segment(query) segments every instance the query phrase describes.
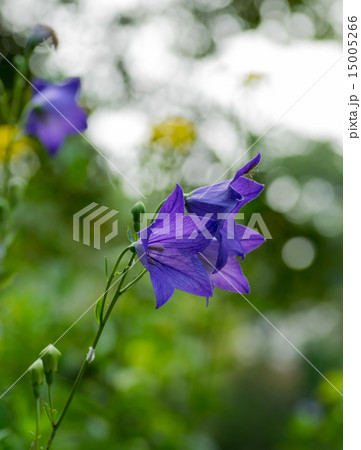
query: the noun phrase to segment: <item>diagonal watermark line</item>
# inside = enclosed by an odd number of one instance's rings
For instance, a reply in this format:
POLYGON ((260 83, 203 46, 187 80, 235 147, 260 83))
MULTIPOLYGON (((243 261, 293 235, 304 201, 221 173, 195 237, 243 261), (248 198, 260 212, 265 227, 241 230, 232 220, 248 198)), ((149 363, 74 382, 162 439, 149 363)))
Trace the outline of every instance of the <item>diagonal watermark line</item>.
MULTIPOLYGON (((229 166, 227 170, 218 177, 213 184, 215 184, 221 180, 232 168, 236 164, 268 133, 293 109, 321 80, 340 62, 343 57, 341 56, 338 60, 333 63, 331 67, 324 73, 304 92, 286 111, 265 130, 256 140, 251 146, 246 149, 244 153, 240 156, 229 166)), ((203 193, 200 197, 201 199, 208 191, 210 188, 203 193)))
POLYGON ((147 199, 132 182, 107 158, 105 154, 98 149, 85 135, 82 131, 81 131, 59 111, 56 107, 42 92, 38 90, 30 80, 17 69, 15 65, 13 65, 11 61, 0 51, 0 56, 14 69, 51 107, 80 135, 98 154, 102 156, 115 171, 125 180, 145 199, 147 199))
MULTIPOLYGON (((53 345, 57 344, 83 317, 88 313, 105 294, 119 281, 118 277, 115 282, 105 291, 103 292, 101 296, 97 299, 78 317, 52 344, 53 345)), ((30 366, 17 378, 15 382, 4 391, 0 396, 0 400, 11 390, 12 390, 15 386, 28 372, 31 365, 30 363, 30 366)), ((139 261, 138 259, 137 261, 133 263, 131 267, 134 267, 139 261)), ((44 352, 45 355, 48 352, 44 352)))
MULTIPOLYGON (((217 271, 224 279, 226 281, 235 289, 237 293, 241 295, 254 310, 274 329, 293 349, 313 368, 324 380, 328 383, 343 397, 343 395, 331 382, 304 354, 275 326, 262 312, 235 287, 229 279, 224 276, 221 271, 217 271)), ((216 268, 201 252, 200 254, 215 271, 216 268)))

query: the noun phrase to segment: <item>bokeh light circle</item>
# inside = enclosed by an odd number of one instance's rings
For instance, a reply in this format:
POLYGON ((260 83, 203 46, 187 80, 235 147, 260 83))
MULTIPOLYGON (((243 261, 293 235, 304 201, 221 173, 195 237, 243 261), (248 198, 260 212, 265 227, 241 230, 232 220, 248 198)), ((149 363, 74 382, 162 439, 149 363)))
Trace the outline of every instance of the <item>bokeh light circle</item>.
POLYGON ((267 201, 271 208, 276 211, 281 212, 286 212, 292 209, 295 205, 300 195, 300 189, 299 184, 295 178, 288 176, 283 176, 278 178, 271 183, 266 191, 266 195, 267 201))
POLYGON ((312 242, 308 239, 304 237, 296 237, 288 240, 284 246, 282 250, 282 257, 286 265, 295 270, 303 270, 309 267, 313 263, 315 256, 315 248, 312 242))

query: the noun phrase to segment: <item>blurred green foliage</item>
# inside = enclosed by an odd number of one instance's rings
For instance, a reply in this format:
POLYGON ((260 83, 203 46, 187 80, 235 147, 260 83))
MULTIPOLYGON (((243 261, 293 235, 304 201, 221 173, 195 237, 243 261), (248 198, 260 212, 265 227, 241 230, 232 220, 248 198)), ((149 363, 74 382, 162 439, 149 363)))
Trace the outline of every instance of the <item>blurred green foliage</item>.
MULTIPOLYGON (((342 416, 340 394, 326 381, 239 295, 217 290, 207 309, 203 300, 178 291, 167 305, 156 311, 154 296, 149 279, 145 277, 136 287, 121 298, 102 337, 93 362, 53 445, 53 449, 195 450, 341 450, 342 416)), ((55 159, 49 159, 42 148, 35 148, 33 156, 23 161, 31 171, 21 171, 22 165, 14 166, 23 197, 14 207, 12 222, 16 233, 5 261, 7 276, 0 289, 0 379, 1 393, 11 385, 38 356, 40 350, 63 335, 57 346, 62 354, 54 385, 54 407, 61 410, 96 329, 96 322, 92 309, 72 328, 74 321, 99 298, 105 287, 104 256, 112 263, 126 243, 126 227, 131 221, 130 211, 134 200, 124 194, 121 181, 81 137, 72 137, 55 159), (99 251, 72 240, 72 215, 93 201, 119 211, 119 235, 99 251)), ((342 165, 338 147, 334 142, 315 142, 286 132, 270 135, 255 144, 249 158, 259 150, 264 157, 255 178, 267 186, 260 198, 244 207, 246 225, 254 212, 260 213, 273 238, 248 256, 242 266, 251 286, 249 301, 271 321, 338 389, 342 390, 341 359, 341 201, 342 165), (301 235, 313 244, 315 255, 309 266, 302 270, 294 270, 286 264, 282 251, 288 240, 301 235), (287 182, 290 190, 279 191, 275 183, 281 179, 287 182), (293 198, 287 201, 293 188, 293 198)), ((186 119, 192 138, 186 152, 174 147, 159 150, 153 141, 145 142, 139 154, 144 184, 154 187, 146 202, 149 212, 172 190, 175 182, 182 182, 186 191, 197 187, 197 178, 184 176, 193 155, 201 155, 204 166, 197 169, 200 174, 215 166, 225 171, 227 166, 212 149, 201 149, 196 130, 203 117, 193 112, 186 119), (156 177, 164 181, 162 185, 153 182, 156 177)), ((6 450, 28 449, 34 429, 34 406, 29 378, 25 375, 0 401, 0 448, 6 450)), ((206 25, 210 16, 230 11, 251 28, 259 26, 262 1, 230 1, 215 9, 207 8, 207 2, 186 2, 197 20, 206 25)), ((313 9, 309 2, 291 1, 286 3, 292 12, 300 9, 311 16, 318 28, 315 38, 333 37, 335 33, 320 8, 313 9)), ((13 55, 21 50, 20 39, 10 38, 8 29, 0 38, 0 51, 13 55)), ((13 74, 1 60, 1 78, 10 92, 13 74)), ((259 138, 240 128, 246 148, 259 138)), ((47 437, 49 427, 44 413, 41 422, 42 441, 47 437)), ((205 56, 213 47, 211 43, 193 57, 205 56)), ((137 20, 131 17, 119 19, 122 27, 137 20)), ((245 160, 226 174, 229 179, 245 160)), ((233 118, 225 114, 224 118, 234 124, 233 118)))
MULTIPOLYGON (((207 309, 203 300, 178 291, 166 307, 154 311, 154 297, 149 280, 143 281, 122 298, 101 341, 96 357, 54 446, 59 449, 100 448, 153 449, 248 449, 281 448, 340 449, 341 417, 339 394, 326 382, 239 296, 218 290, 207 309)), ((0 358, 3 363, 0 375, 0 384, 5 388, 34 360, 41 349, 59 337, 76 318, 100 296, 104 287, 104 253, 112 262, 126 241, 125 228, 130 221, 131 201, 126 198, 98 159, 75 137, 55 160, 47 160, 29 182, 24 200, 16 212, 18 233, 6 263, 14 275, 2 289, 0 358), (119 210, 120 228, 123 232, 101 252, 72 241, 72 214, 93 200, 119 210)), ((315 230, 311 219, 301 224, 292 223, 285 215, 269 210, 264 196, 247 207, 248 212, 260 211, 274 238, 248 257, 243 266, 253 290, 249 298, 290 340, 300 339, 302 351, 340 390, 341 339, 340 318, 340 270, 341 252, 339 236, 325 237, 315 230), (282 260, 281 250, 289 236, 307 236, 316 246, 317 256, 313 265, 301 272, 290 270, 282 260), (298 336, 308 332, 304 343, 298 336)), ((286 173, 303 182, 310 178, 322 176, 337 189, 341 179, 338 170, 340 159, 327 144, 309 143, 310 153, 276 160, 265 157, 256 179, 268 183, 286 173), (316 160, 328 161, 328 165, 319 166, 316 160)), ((33 426, 32 397, 29 382, 25 376, 1 401, 2 449, 26 448, 33 426)), ((57 345, 63 354, 55 385, 55 406, 60 409, 95 330, 96 322, 91 311, 68 332, 57 345)), ((41 430, 47 430, 44 416, 41 430)))

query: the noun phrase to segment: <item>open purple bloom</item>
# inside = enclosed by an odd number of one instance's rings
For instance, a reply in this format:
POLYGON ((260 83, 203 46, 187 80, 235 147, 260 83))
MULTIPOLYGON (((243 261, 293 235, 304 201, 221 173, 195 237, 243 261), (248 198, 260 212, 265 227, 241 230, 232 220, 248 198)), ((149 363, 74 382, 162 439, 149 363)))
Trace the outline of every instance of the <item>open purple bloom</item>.
POLYGON ((229 216, 225 222, 221 231, 222 235, 222 245, 226 248, 227 256, 224 265, 219 268, 216 267, 221 244, 215 237, 211 243, 199 256, 208 274, 209 274, 213 290, 215 286, 225 290, 241 293, 250 293, 249 283, 243 273, 237 257, 243 259, 246 254, 258 247, 265 241, 264 237, 255 231, 244 226, 236 224, 233 217, 229 216))
POLYGON ((43 80, 37 79, 32 82, 35 88, 32 93, 32 97, 29 106, 29 111, 26 118, 25 129, 28 134, 37 136, 51 156, 55 154, 62 145, 67 135, 74 134, 87 128, 87 116, 85 112, 77 103, 77 99, 80 88, 80 78, 71 78, 58 83, 53 83, 43 80))
POLYGON ((173 192, 164 203, 155 221, 148 227, 139 233, 140 237, 135 246, 138 257, 145 268, 149 271, 151 280, 156 296, 156 307, 158 308, 166 303, 177 289, 196 295, 208 297, 212 295, 212 289, 209 277, 206 271, 197 255, 207 247, 210 241, 198 228, 191 217, 184 215, 184 195, 182 189, 178 184, 173 192))
POLYGON ((244 176, 250 173, 252 169, 258 165, 262 156, 258 152, 257 156, 250 161, 236 173, 235 178, 217 184, 196 189, 189 194, 186 198, 186 206, 188 211, 202 217, 209 213, 213 219, 219 219, 216 214, 227 214, 232 212, 236 212, 244 205, 259 195, 262 191, 264 186, 244 176))
POLYGON ((257 156, 250 161, 238 171, 233 179, 213 185, 199 188, 195 190, 185 199, 186 207, 189 212, 203 217, 207 215, 210 219, 207 224, 208 230, 212 227, 214 235, 220 244, 218 252, 218 256, 215 265, 218 270, 222 268, 226 263, 228 258, 228 251, 227 246, 223 244, 223 236, 222 229, 224 225, 224 221, 227 215, 237 213, 241 207, 258 196, 265 187, 244 175, 252 176, 252 171, 259 163, 262 155, 258 152, 257 156))

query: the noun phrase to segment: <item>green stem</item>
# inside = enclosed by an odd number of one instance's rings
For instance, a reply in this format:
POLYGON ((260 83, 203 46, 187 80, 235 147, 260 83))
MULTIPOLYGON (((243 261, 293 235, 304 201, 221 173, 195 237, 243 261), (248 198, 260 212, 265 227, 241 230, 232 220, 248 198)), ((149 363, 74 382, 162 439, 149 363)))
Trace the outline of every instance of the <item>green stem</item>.
MULTIPOLYGON (((119 285, 107 310, 104 317, 100 323, 91 347, 94 352, 106 324, 119 296, 127 290, 132 285, 142 277, 138 276, 134 279, 122 290, 121 288, 136 255, 133 253, 129 261, 127 266, 124 270, 119 282, 119 285)), ((53 429, 46 446, 46 450, 50 449, 54 438, 70 406, 74 396, 80 385, 86 370, 91 361, 89 358, 85 358, 73 386, 63 410, 58 420, 53 425, 53 429)), ((119 264, 121 257, 119 257, 114 267, 112 274, 115 275, 116 268, 119 264)), ((126 253, 124 250, 120 256, 126 253)), ((125 249, 129 251, 129 248, 125 249)))
POLYGON ((5 88, 3 84, 0 79, 0 111, 2 118, 4 122, 8 122, 10 113, 9 107, 7 94, 5 88))
POLYGON ((147 271, 147 269, 145 269, 141 272, 130 282, 119 292, 119 296, 126 292, 128 290, 137 282, 142 278, 147 271))
POLYGON ((48 384, 48 399, 50 412, 50 416, 51 424, 54 425, 54 417, 52 403, 51 386, 52 385, 48 384))
POLYGON ((10 164, 13 139, 10 139, 6 146, 3 164, 3 176, 2 195, 4 203, 0 211, 0 239, 2 239, 0 246, 0 283, 1 281, 5 270, 4 267, 4 263, 7 251, 8 246, 8 242, 7 235, 9 231, 10 227, 9 220, 10 222, 10 212, 9 214, 10 204, 9 185, 11 177, 10 164))
POLYGON ((26 81, 24 77, 28 77, 29 64, 29 60, 30 54, 27 52, 17 64, 19 72, 16 73, 16 77, 14 83, 13 95, 11 107, 10 112, 9 123, 17 123, 20 116, 22 99, 26 84, 26 81))
POLYGON ((13 139, 10 139, 10 140, 7 145, 5 150, 3 166, 4 167, 4 171, 3 192, 3 197, 6 198, 8 197, 9 183, 11 174, 10 171, 11 149, 12 150, 13 139))
POLYGON ((110 291, 111 284, 115 276, 116 271, 124 255, 130 250, 130 246, 126 248, 120 253, 120 254, 114 266, 109 278, 107 282, 105 292, 101 300, 101 308, 99 316, 99 322, 101 323, 103 320, 103 313, 107 296, 109 289, 110 291))
POLYGON ((40 407, 40 397, 38 397, 35 399, 36 405, 35 403, 36 413, 36 426, 35 435, 34 446, 34 450, 37 450, 38 448, 39 436, 39 425, 40 407))

